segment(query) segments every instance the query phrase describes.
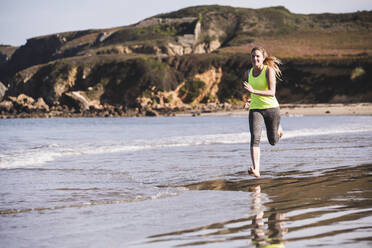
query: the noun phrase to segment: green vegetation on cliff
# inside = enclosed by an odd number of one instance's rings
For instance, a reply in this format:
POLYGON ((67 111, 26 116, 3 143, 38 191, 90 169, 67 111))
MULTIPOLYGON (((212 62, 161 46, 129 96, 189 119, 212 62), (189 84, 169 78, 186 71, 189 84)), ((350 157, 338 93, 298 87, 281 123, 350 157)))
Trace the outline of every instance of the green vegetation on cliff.
POLYGON ((201 90, 205 89, 205 84, 203 81, 199 80, 188 80, 183 87, 181 87, 180 91, 180 95, 181 99, 183 99, 185 103, 191 103, 200 95, 201 91, 201 90))

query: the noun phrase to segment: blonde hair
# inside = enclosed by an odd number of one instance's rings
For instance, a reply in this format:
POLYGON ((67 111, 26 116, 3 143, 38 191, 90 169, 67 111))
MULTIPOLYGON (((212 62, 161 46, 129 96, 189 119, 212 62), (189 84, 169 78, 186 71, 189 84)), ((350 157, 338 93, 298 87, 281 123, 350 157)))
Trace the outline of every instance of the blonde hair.
POLYGON ((264 59, 263 64, 266 65, 274 70, 275 74, 276 77, 281 80, 282 73, 279 67, 280 64, 282 64, 281 60, 273 56, 269 56, 266 50, 262 47, 255 47, 251 50, 251 54, 255 51, 257 50, 261 52, 263 55, 264 59))

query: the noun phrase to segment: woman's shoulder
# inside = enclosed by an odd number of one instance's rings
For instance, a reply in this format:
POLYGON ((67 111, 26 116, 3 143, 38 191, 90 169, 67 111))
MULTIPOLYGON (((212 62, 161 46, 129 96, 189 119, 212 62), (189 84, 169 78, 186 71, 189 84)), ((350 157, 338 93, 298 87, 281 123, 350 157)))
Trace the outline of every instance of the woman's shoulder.
POLYGON ((275 70, 271 67, 267 65, 265 65, 265 70, 266 76, 267 76, 273 73, 275 74, 275 70))

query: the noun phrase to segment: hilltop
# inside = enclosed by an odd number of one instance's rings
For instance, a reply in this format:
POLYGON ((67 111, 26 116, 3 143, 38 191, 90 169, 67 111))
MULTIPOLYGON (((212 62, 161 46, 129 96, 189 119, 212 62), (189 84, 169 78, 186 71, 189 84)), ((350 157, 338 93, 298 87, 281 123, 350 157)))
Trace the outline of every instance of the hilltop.
POLYGON ((160 14, 131 25, 107 29, 66 32, 29 39, 25 45, 20 47, 0 46, 0 79, 5 87, 0 87, 0 100, 5 99, 7 104, 0 105, 0 112, 33 112, 36 107, 28 108, 17 102, 16 97, 22 94, 44 102, 44 113, 49 108, 60 112, 71 111, 82 113, 86 111, 101 111, 108 108, 115 108, 116 112, 125 113, 132 110, 139 114, 154 110, 162 112, 172 109, 184 109, 201 103, 218 105, 224 107, 240 103, 246 99, 247 95, 241 87, 242 76, 250 64, 249 51, 256 45, 264 46, 272 54, 283 60, 283 82, 278 85, 278 98, 282 103, 349 102, 366 102, 372 99, 371 73, 372 35, 372 11, 367 11, 343 14, 293 14, 283 7, 252 9, 213 5, 192 7, 169 13, 160 14))

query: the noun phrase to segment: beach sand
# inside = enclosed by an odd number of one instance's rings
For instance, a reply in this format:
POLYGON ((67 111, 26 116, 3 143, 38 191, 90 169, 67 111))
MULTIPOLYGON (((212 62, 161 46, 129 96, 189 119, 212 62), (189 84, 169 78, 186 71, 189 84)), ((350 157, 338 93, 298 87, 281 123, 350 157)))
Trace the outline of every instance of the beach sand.
POLYGON ((372 103, 358 103, 356 104, 285 104, 281 105, 281 113, 285 115, 372 115, 372 103))
MULTIPOLYGON (((37 112, 28 113, 24 112, 18 113, 4 113, 0 114, 0 119, 15 118, 52 118, 57 117, 61 118, 82 117, 117 117, 150 116, 228 116, 232 115, 237 116, 244 116, 248 115, 249 110, 244 108, 244 106, 234 105, 227 109, 218 107, 206 108, 208 105, 192 106, 188 106, 187 110, 171 110, 164 113, 155 111, 153 111, 154 114, 147 115, 147 113, 127 112, 129 113, 110 113, 106 111, 99 113, 89 112, 77 113, 73 112, 53 111, 49 113, 37 112)), ((372 115, 372 103, 362 103, 340 104, 299 104, 280 104, 281 111, 281 115, 360 115, 372 115)))
MULTIPOLYGON (((343 104, 337 103, 339 104, 281 104, 280 109, 281 115, 343 115, 372 115, 372 103, 357 103, 343 104)), ((214 116, 237 115, 248 115, 248 109, 241 108, 243 109, 235 109, 227 111, 220 111, 204 113, 197 113, 196 115, 205 116, 214 116)), ((191 116, 190 113, 176 113, 176 116, 191 116)), ((195 115, 196 113, 191 113, 191 115, 195 115)))
MULTIPOLYGON (((280 104, 281 111, 281 115, 344 115, 372 115, 372 103, 354 103, 350 104, 280 104)), ((248 114, 248 109, 242 109, 236 109, 228 111, 222 111, 203 113, 205 112, 194 114, 196 113, 176 113, 176 116, 188 116, 192 115, 209 116, 214 116, 237 115, 239 116, 248 114)))

